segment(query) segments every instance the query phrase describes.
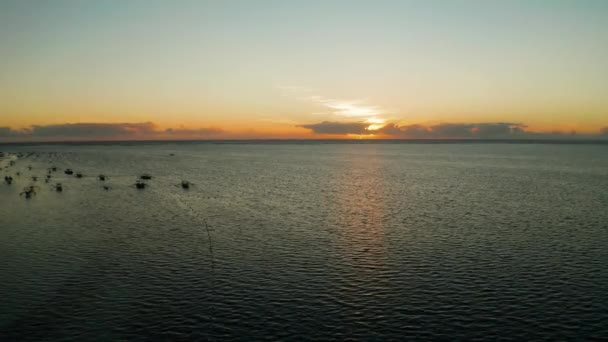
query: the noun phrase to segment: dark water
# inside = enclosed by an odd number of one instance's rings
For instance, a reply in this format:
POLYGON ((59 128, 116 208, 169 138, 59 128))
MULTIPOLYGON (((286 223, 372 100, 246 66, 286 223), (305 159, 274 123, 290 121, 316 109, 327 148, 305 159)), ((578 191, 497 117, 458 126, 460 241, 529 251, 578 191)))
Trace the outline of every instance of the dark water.
POLYGON ((0 184, 0 340, 131 340, 135 339, 194 340, 295 340, 514 339, 608 339, 608 147, 599 145, 409 144, 235 144, 133 145, 123 146, 49 146, 5 147, 5 151, 39 151, 37 155, 22 159, 9 172, 22 171, 14 185, 0 184), (30 199, 18 196, 33 174, 43 177, 51 164, 85 173, 81 180, 58 171, 52 180, 64 184, 64 192, 58 193, 39 179, 37 195, 30 199), (138 173, 152 173, 149 189, 139 190, 132 187, 138 173), (108 174, 110 190, 105 192, 94 175, 108 174), (196 184, 187 192, 176 185, 184 178, 196 184))

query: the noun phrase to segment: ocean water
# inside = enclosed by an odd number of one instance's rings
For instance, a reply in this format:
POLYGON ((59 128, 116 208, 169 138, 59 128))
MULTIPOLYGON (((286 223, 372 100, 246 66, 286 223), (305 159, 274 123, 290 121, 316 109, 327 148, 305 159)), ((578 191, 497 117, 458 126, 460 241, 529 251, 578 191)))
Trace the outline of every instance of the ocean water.
POLYGON ((36 151, 0 174, 20 174, 12 185, 0 184, 0 341, 189 339, 196 340, 402 340, 406 339, 517 340, 543 339, 560 340, 608 338, 608 145, 499 144, 369 144, 271 143, 263 144, 147 144, 1 146, 5 152, 36 151), (154 176, 143 191, 132 186, 142 172, 154 176), (37 194, 28 199, 18 194, 28 185, 37 184, 37 194), (43 181, 48 166, 60 167, 48 184, 43 181), (85 174, 81 179, 63 174, 66 167, 85 174), (96 175, 107 174, 109 190, 104 190, 96 175), (195 184, 187 191, 178 186, 182 179, 195 184), (50 185, 61 181, 65 190, 58 194, 50 185), (31 175, 42 177, 34 184, 31 175))

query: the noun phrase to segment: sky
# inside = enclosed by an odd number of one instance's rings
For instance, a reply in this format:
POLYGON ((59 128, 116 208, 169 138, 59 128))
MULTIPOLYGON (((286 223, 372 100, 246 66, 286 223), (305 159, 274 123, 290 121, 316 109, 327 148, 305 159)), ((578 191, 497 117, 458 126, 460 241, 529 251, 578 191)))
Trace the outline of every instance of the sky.
POLYGON ((0 0, 0 141, 47 140, 373 138, 491 138, 608 137, 608 0, 419 0, 259 0, 175 1, 145 0, 0 0))

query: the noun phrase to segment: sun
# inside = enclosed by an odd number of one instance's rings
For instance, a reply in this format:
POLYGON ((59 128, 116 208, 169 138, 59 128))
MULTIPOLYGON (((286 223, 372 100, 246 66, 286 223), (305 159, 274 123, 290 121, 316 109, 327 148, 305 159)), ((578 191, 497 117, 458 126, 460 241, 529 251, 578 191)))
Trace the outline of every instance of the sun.
POLYGON ((370 117, 372 118, 368 118, 365 122, 370 124, 367 128, 367 130, 376 130, 382 128, 385 124, 385 120, 380 118, 374 117, 370 117))

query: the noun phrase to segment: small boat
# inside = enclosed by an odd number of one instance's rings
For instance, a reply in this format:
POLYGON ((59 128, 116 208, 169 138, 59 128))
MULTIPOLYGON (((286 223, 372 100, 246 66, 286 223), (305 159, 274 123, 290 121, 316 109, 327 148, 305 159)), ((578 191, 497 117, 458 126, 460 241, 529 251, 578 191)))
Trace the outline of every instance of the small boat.
POLYGON ((182 181, 181 183, 181 187, 184 189, 189 189, 191 184, 189 181, 182 181))
POLYGON ((77 173, 76 176, 78 178, 82 178, 83 176, 83 174, 81 173, 77 173))
POLYGON ((63 172, 68 175, 72 175, 74 173, 71 169, 67 169, 63 172))
POLYGON ((145 180, 151 180, 152 178, 153 177, 149 174, 142 174, 140 177, 140 179, 145 180))
POLYGON ((147 183, 141 181, 137 181, 135 184, 135 187, 138 189, 145 189, 145 188, 147 185, 147 183))
POLYGON ((55 190, 58 192, 62 192, 63 188, 61 183, 56 183, 55 186, 55 190))

